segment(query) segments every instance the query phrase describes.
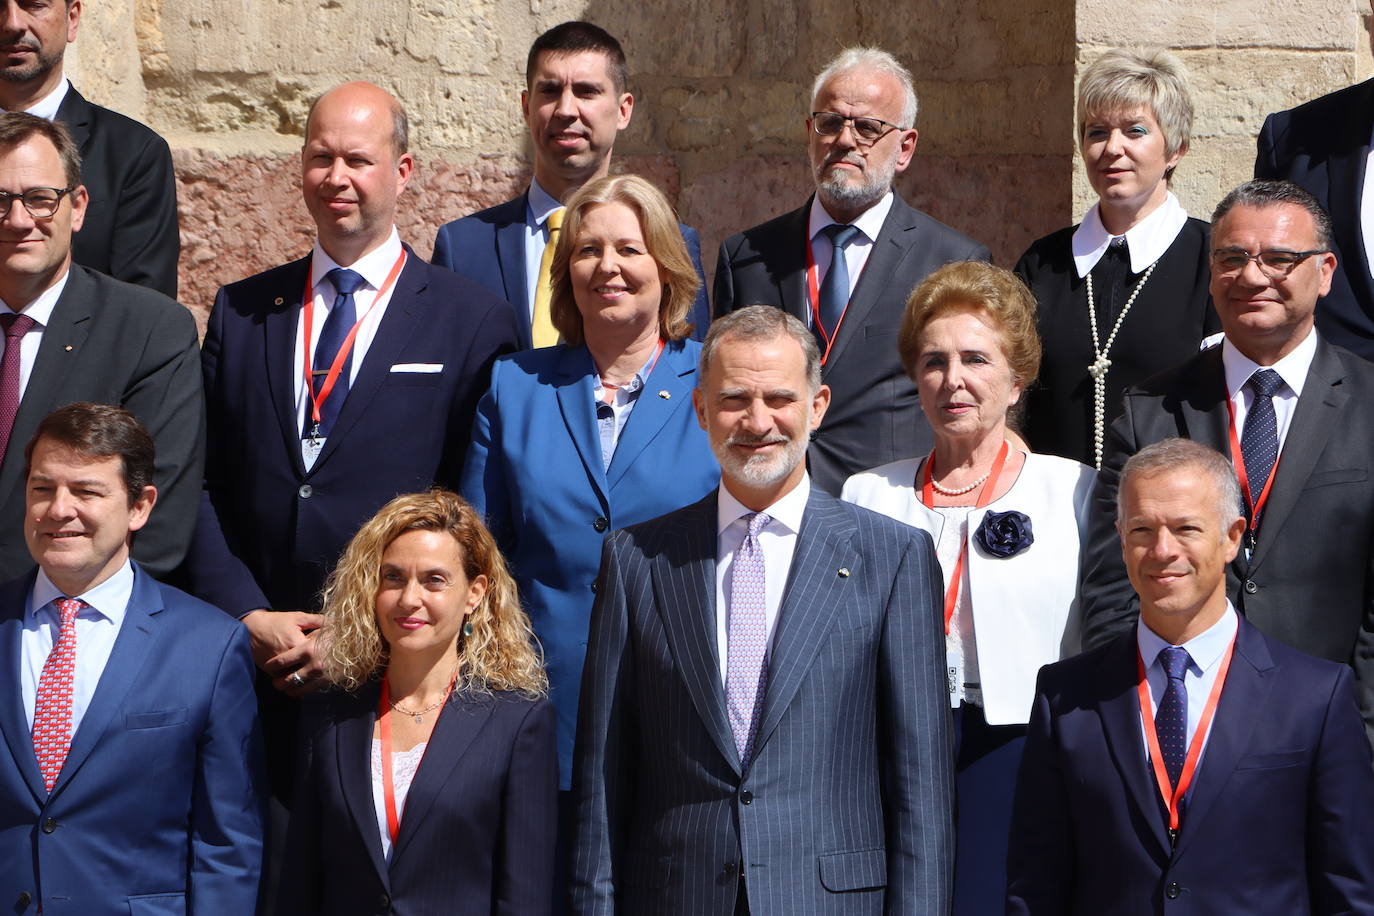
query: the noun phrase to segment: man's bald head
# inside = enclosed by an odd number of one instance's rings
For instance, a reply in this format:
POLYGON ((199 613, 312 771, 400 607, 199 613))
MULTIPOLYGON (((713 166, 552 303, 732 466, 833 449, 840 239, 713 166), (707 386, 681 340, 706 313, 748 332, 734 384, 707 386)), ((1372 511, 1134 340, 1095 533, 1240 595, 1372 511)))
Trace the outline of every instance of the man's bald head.
POLYGON ((373 84, 363 81, 354 81, 331 89, 316 97, 310 105, 305 128, 306 142, 310 137, 311 128, 317 108, 329 98, 331 105, 338 104, 357 109, 361 108, 376 109, 385 107, 392 121, 391 142, 397 157, 408 152, 408 120, 405 110, 394 96, 373 84))

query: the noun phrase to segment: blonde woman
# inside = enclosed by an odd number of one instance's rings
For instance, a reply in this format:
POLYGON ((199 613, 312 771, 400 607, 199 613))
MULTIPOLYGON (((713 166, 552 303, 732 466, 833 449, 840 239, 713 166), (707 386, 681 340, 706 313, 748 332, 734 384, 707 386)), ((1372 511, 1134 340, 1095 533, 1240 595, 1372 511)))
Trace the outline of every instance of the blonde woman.
POLYGON ((324 595, 327 680, 337 688, 320 698, 308 713, 307 740, 290 828, 277 912, 337 916, 374 913, 519 914, 548 912, 551 904, 557 777, 553 712, 545 697, 547 681, 511 576, 490 534, 472 508, 452 492, 438 489, 394 498, 357 532, 330 578, 324 595))

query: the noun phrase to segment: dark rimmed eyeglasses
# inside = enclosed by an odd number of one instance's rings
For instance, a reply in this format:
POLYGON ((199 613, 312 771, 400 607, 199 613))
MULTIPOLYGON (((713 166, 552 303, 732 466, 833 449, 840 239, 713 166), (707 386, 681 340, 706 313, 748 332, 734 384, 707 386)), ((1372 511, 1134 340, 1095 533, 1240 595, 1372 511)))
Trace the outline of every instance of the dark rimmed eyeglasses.
POLYGON ((1211 254, 1211 264, 1223 275, 1233 275, 1242 272, 1248 263, 1253 261, 1268 278, 1279 279, 1286 277, 1301 263, 1312 256, 1327 253, 1330 249, 1316 249, 1304 251, 1293 251, 1282 249, 1267 249, 1254 254, 1238 248, 1214 249, 1211 254))
POLYGON ((15 200, 21 201, 32 218, 40 220, 51 219, 55 214, 63 197, 73 191, 77 186, 62 188, 33 188, 20 193, 0 191, 0 219, 6 219, 10 214, 15 200))
POLYGON ((838 136, 847 124, 852 126, 855 139, 866 145, 871 145, 892 131, 900 131, 906 129, 877 118, 869 117, 847 117, 833 112, 821 111, 811 113, 811 122, 813 130, 819 135, 829 137, 838 136))

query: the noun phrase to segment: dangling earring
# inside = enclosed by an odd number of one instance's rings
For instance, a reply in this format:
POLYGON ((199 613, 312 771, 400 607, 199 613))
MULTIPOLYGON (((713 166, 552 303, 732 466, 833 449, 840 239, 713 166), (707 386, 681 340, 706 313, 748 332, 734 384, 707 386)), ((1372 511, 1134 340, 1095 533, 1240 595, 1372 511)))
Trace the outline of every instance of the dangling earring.
POLYGON ((471 637, 473 633, 473 623, 469 620, 463 624, 462 633, 464 637, 471 637))

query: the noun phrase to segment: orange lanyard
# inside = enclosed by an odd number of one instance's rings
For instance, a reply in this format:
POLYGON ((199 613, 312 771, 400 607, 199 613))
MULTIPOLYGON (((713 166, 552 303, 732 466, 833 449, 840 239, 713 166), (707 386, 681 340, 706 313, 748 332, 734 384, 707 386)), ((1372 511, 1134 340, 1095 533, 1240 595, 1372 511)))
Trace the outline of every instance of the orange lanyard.
POLYGON ((1263 485, 1257 499, 1254 497, 1247 474, 1237 432, 1234 405, 1229 395, 1226 400, 1229 419, 1228 429, 1230 450, 1234 468, 1237 474, 1241 491, 1250 515, 1248 533, 1249 546, 1252 551, 1257 540, 1257 532, 1263 507, 1269 497, 1270 491, 1275 478, 1281 455, 1276 456, 1275 463, 1263 485))
POLYGON ((388 681, 383 676, 379 701, 378 716, 381 750, 381 763, 384 803, 387 826, 393 849, 396 845, 399 831, 399 818, 395 797, 392 761, 392 748, 390 722, 390 697, 388 681))
MULTIPOLYGON (((805 240, 807 259, 806 281, 813 326, 827 343, 821 356, 821 366, 825 365, 849 306, 847 302, 836 325, 833 336, 828 336, 821 320, 820 312, 818 270, 813 251, 813 240, 808 236, 805 240)), ((832 269, 836 257, 843 256, 843 252, 832 249, 832 269)))
POLYGON ((335 357, 317 394, 314 387, 312 370, 311 339, 313 320, 313 290, 310 267, 307 263, 306 282, 303 296, 304 330, 302 337, 303 371, 306 390, 311 402, 312 426, 317 429, 321 421, 321 406, 326 402, 349 355, 360 327, 372 310, 381 301, 398 278, 406 259, 403 249, 386 279, 366 311, 357 319, 335 357))
MULTIPOLYGON (((949 635, 950 623, 957 601, 959 586, 968 550, 968 536, 962 542, 959 555, 946 590, 944 609, 945 634, 949 635)), ((988 477, 981 486, 975 504, 975 509, 983 508, 991 501, 998 479, 1009 454, 1009 443, 1005 439, 995 459, 988 477)), ((921 499, 925 506, 934 510, 934 492, 933 479, 934 451, 932 451, 925 462, 921 492, 921 499)))
MULTIPOLYGON (((647 384, 665 347, 666 342, 664 338, 660 337, 653 355, 647 369, 643 374, 643 383, 647 384)), ((610 405, 614 400, 614 392, 625 386, 608 383, 601 378, 598 371, 598 384, 605 392, 603 403, 610 405)))
POLYGON ((1238 629, 1222 660, 1196 730, 1192 737, 1177 786, 1172 789, 1162 753, 1152 712, 1145 664, 1138 650, 1138 695, 1142 720, 1157 786, 1168 809, 1169 819, 1169 835, 1171 844, 1176 844, 1179 830, 1179 805, 1190 785, 1228 673, 1238 634, 1238 629))

